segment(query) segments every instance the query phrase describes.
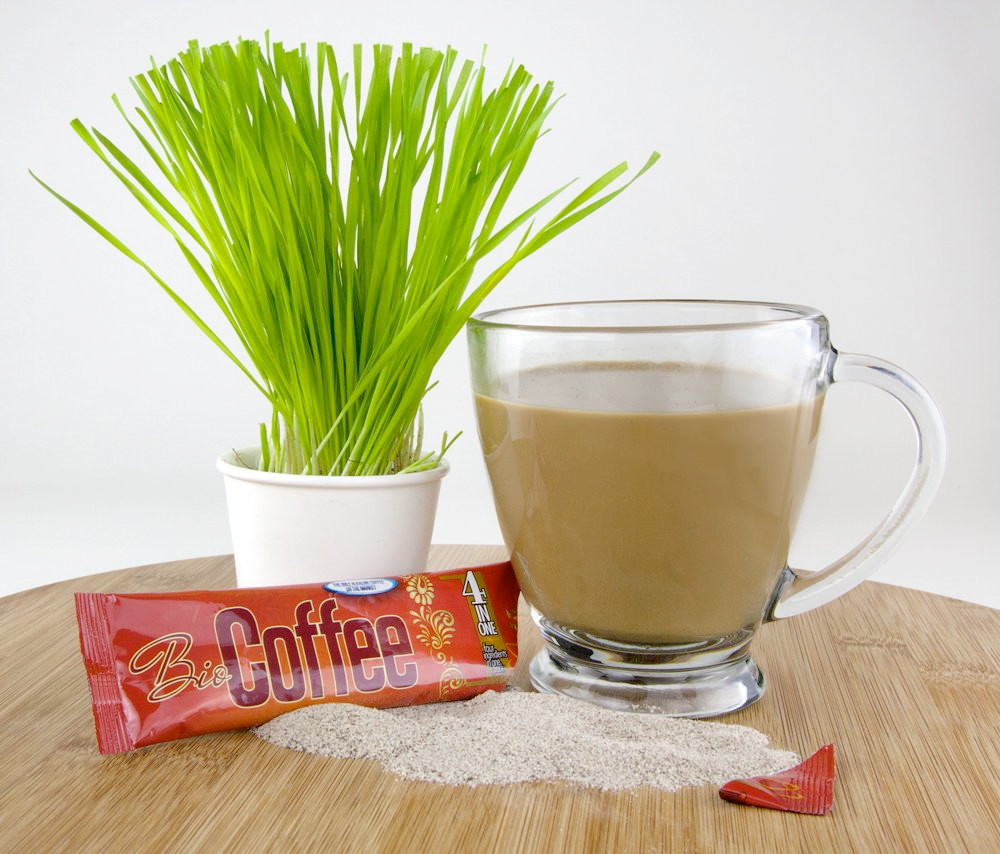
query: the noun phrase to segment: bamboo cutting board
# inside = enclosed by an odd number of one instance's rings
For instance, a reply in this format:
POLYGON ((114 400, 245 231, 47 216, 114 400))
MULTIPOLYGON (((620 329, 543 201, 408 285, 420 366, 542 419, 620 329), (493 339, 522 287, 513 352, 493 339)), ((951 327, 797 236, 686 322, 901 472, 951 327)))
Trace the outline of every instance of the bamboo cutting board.
MULTIPOLYGON (((769 735, 773 745, 807 755, 824 743, 836 743, 837 773, 834 813, 819 818, 724 803, 712 785, 669 793, 648 789, 611 793, 553 782, 473 789, 399 780, 370 762, 320 758, 272 747, 247 732, 215 734, 105 757, 98 755, 71 595, 77 591, 129 592, 234 587, 231 556, 223 556, 124 570, 46 586, 0 599, 0 851, 426 851, 485 852, 964 851, 1000 851, 1000 611, 870 581, 820 611, 764 627, 755 643, 755 656, 769 680, 769 692, 759 704, 720 720, 751 726, 769 735)), ((439 546, 432 551, 431 569, 469 566, 505 558, 497 547, 439 546)), ((535 628, 523 616, 520 644, 523 665, 540 643, 535 628)))

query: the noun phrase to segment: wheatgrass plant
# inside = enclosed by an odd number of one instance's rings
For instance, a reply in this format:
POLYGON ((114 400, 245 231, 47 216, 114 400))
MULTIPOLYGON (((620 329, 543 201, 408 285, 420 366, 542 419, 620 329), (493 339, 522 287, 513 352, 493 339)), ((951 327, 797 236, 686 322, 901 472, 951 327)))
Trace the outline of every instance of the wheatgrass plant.
MULTIPOLYGON (((559 188, 507 220, 502 214, 555 102, 552 82, 540 86, 523 67, 510 67, 498 87, 487 92, 484 67, 445 51, 404 45, 396 61, 389 46, 373 46, 366 80, 362 46, 353 48, 353 82, 327 43, 317 44, 312 62, 306 48, 243 40, 202 48, 196 41, 170 63, 154 65, 131 81, 139 103, 131 119, 116 96, 112 99, 150 161, 146 172, 107 136, 74 120, 71 126, 149 215, 168 232, 245 351, 244 360, 140 257, 77 205, 39 182, 118 250, 145 269, 189 318, 237 365, 272 405, 270 424, 260 424, 261 469, 297 474, 374 475, 433 468, 448 446, 429 453, 422 448, 420 409, 437 361, 485 296, 522 260, 624 191, 624 162, 591 183, 542 225, 533 229, 533 218, 566 187, 559 188), (507 240, 515 247, 476 285, 471 282, 477 264, 507 240)), ((657 160, 655 152, 635 178, 657 160)))

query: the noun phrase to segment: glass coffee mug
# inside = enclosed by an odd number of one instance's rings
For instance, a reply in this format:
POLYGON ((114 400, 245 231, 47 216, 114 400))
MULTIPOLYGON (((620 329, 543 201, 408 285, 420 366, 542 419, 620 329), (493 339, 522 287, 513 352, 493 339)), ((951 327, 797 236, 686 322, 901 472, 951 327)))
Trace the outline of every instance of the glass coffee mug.
POLYGON ((839 597, 871 574, 928 506, 944 472, 945 440, 941 417, 931 397, 909 375, 883 360, 837 352, 830 343, 828 321, 819 311, 799 306, 762 303, 689 301, 577 302, 480 313, 467 328, 480 437, 502 532, 522 589, 546 645, 530 664, 531 680, 538 690, 565 694, 609 707, 695 717, 719 715, 747 706, 764 694, 764 677, 749 653, 751 638, 762 623, 807 611, 839 597), (788 568, 789 547, 811 469, 826 389, 835 381, 867 382, 895 396, 910 414, 918 435, 916 468, 897 503, 876 530, 846 556, 816 573, 788 568))

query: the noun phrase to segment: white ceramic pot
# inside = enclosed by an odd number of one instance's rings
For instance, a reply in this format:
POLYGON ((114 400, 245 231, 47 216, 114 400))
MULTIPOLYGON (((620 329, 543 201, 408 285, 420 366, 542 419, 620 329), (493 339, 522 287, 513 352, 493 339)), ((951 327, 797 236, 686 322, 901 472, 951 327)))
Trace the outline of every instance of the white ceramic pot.
POLYGON ((253 465, 259 460, 259 448, 224 453, 216 462, 224 477, 238 583, 240 587, 276 586, 403 574, 424 571, 429 553, 441 481, 450 468, 444 460, 431 471, 383 476, 322 476, 269 473, 246 467, 241 460, 253 465))

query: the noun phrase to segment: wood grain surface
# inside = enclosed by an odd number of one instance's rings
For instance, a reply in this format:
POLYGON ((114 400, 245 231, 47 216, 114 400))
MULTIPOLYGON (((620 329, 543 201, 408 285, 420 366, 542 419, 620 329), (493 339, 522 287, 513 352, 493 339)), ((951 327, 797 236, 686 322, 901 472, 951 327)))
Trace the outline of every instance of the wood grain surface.
MULTIPOLYGON (((669 793, 648 788, 612 793, 552 782, 476 788, 448 787, 399 779, 367 761, 326 759, 276 748, 243 731, 209 735, 102 758, 97 749, 72 600, 75 591, 127 592, 232 587, 235 582, 230 555, 118 571, 50 585, 0 599, 0 851, 175 851, 710 852, 918 852, 1000 852, 1000 611, 870 581, 818 611, 764 627, 755 642, 755 656, 769 679, 769 693, 755 706, 720 720, 749 725, 768 734, 774 745, 806 755, 824 743, 835 742, 838 774, 832 815, 800 816, 722 802, 712 785, 669 793)), ((430 568, 468 566, 504 558, 497 547, 435 546, 430 568)), ((540 644, 535 628, 522 618, 522 665, 540 644)))

